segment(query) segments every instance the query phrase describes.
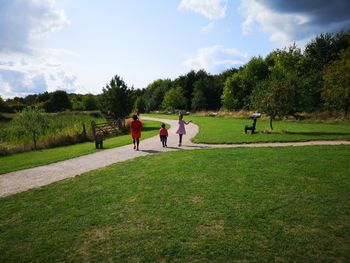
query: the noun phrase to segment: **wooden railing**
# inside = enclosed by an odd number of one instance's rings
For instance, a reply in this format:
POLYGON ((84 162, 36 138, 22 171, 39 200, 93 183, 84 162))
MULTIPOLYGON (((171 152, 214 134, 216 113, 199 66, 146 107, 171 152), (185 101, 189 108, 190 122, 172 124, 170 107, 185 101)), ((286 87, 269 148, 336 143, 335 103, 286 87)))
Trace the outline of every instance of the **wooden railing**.
POLYGON ((91 122, 91 126, 95 144, 96 149, 99 149, 103 148, 103 140, 109 136, 114 134, 115 135, 119 133, 122 129, 123 124, 121 119, 117 119, 119 120, 110 121, 105 123, 96 123, 93 121, 91 122))

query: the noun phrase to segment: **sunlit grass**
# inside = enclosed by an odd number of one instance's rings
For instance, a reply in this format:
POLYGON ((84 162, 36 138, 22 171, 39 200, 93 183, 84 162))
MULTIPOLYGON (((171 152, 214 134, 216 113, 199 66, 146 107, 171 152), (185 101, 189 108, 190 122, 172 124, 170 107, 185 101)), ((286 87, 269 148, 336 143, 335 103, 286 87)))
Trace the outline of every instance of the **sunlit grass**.
MULTIPOLYGON (((88 142, 67 146, 54 148, 29 152, 14 154, 7 156, 0 157, 0 174, 7 173, 9 172, 38 166, 72 158, 91 153, 96 152, 95 146, 94 142, 88 142)), ((122 136, 113 137, 109 138, 104 141, 104 148, 107 149, 122 146, 131 143, 130 135, 120 135, 122 136)), ((152 121, 144 121, 144 130, 142 133, 142 139, 148 138, 158 134, 160 123, 152 121)))
POLYGON ((349 234, 350 224, 349 215, 350 207, 349 146, 306 147, 218 149, 206 150, 182 151, 152 155, 114 165, 43 187, 0 199, 0 240, 1 262, 109 262, 317 262, 347 262, 349 255, 349 234))
MULTIPOLYGON (((330 123, 299 121, 273 121, 274 130, 270 130, 269 125, 269 121, 258 119, 256 127, 256 133, 252 135, 249 133, 245 135, 244 128, 246 124, 251 125, 253 120, 247 119, 230 118, 220 117, 210 117, 184 116, 185 121, 192 119, 195 124, 199 125, 199 132, 193 140, 193 142, 200 143, 244 143, 267 142, 301 141, 318 140, 350 140, 350 123, 330 123)), ((145 116, 164 118, 177 119, 176 115, 153 114, 145 116)))

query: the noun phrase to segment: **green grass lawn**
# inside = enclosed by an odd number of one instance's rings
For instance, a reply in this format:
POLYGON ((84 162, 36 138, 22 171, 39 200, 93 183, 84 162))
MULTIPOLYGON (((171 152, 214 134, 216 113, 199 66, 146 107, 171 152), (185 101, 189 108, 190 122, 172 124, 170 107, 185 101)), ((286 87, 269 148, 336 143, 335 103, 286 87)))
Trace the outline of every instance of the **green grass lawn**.
MULTIPOLYGON (((95 149, 95 145, 94 142, 88 142, 67 146, 35 151, 28 152, 10 155, 8 156, 0 157, 0 174, 6 173, 27 168, 29 168, 47 164, 72 158, 91 153, 99 151, 95 149)), ((109 138, 104 141, 104 148, 108 149, 111 148, 131 144, 131 140, 130 135, 124 135, 120 136, 114 137, 109 138)), ((142 139, 148 138, 158 134, 160 126, 160 122, 150 121, 144 121, 144 126, 142 134, 142 139)))
MULTIPOLYGON (((215 117, 184 116, 185 121, 192 119, 200 128, 199 134, 193 139, 193 142, 198 143, 210 143, 214 144, 223 143, 245 143, 268 142, 300 141, 319 140, 350 140, 350 123, 329 123, 298 121, 274 121, 273 124, 274 130, 270 133, 269 126, 269 121, 258 119, 256 127, 256 134, 253 135, 244 133, 244 125, 252 125, 252 120, 246 119, 215 117)), ((164 118, 177 119, 176 115, 148 114, 145 116, 164 118)))
POLYGON ((251 149, 243 148, 182 151, 151 155, 111 166, 43 187, 0 199, 0 261, 5 262, 90 262, 271 262, 348 262, 350 251, 350 162, 350 146, 314 146, 307 147, 263 148, 251 149))

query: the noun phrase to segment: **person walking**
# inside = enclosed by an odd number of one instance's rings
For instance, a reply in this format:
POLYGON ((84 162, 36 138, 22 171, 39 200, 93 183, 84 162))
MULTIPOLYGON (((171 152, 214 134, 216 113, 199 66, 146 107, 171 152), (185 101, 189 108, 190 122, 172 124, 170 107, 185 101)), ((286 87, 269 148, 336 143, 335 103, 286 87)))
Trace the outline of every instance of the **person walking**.
POLYGON ((187 122, 183 120, 183 114, 179 114, 179 120, 178 122, 179 126, 176 132, 178 135, 179 133, 179 143, 178 145, 179 147, 182 146, 182 139, 183 135, 187 134, 186 133, 185 125, 187 125, 192 122, 191 120, 187 122))
POLYGON ((142 126, 142 122, 139 120, 137 115, 133 115, 132 119, 133 119, 130 123, 130 128, 131 134, 133 141, 133 149, 139 151, 139 143, 141 135, 142 126))
POLYGON ((167 132, 166 126, 163 122, 160 129, 160 141, 162 142, 162 146, 165 147, 167 147, 167 143, 168 131, 167 132))

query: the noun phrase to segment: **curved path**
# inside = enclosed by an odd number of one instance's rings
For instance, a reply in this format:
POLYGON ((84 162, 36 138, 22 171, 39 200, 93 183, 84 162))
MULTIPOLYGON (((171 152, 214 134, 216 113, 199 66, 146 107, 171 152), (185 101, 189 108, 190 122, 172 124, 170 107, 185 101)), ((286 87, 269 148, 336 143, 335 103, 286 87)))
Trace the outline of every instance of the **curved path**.
POLYGON ((177 124, 176 120, 161 119, 148 117, 143 117, 144 120, 150 120, 161 121, 170 125, 168 141, 168 148, 163 148, 158 136, 140 141, 140 151, 133 150, 131 145, 105 150, 91 154, 38 167, 18 171, 0 175, 0 197, 4 197, 16 193, 28 190, 29 189, 46 185, 66 178, 73 177, 86 172, 97 169, 119 162, 154 153, 178 150, 186 150, 212 148, 256 147, 272 147, 295 146, 318 145, 336 145, 345 144, 350 145, 350 141, 320 141, 298 142, 276 143, 233 144, 195 144, 190 141, 198 132, 199 129, 197 125, 190 123, 186 128, 187 133, 183 138, 183 147, 177 147, 178 136, 175 135, 177 124))

